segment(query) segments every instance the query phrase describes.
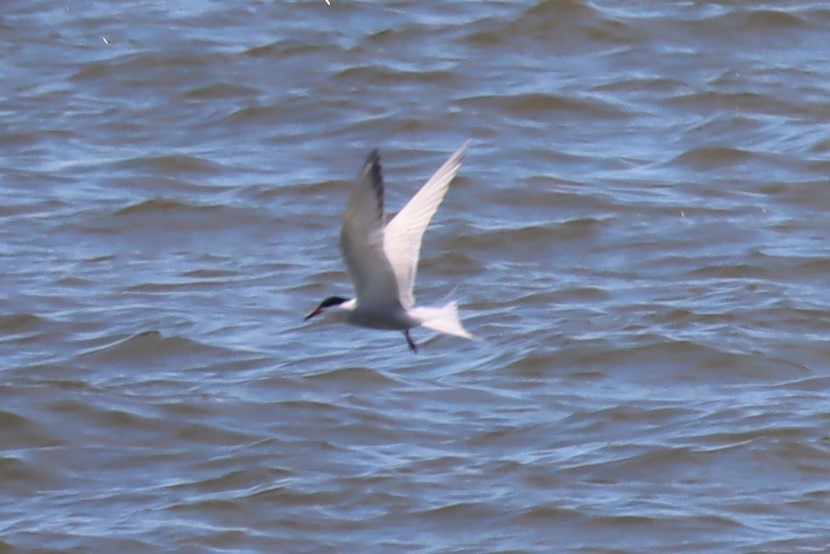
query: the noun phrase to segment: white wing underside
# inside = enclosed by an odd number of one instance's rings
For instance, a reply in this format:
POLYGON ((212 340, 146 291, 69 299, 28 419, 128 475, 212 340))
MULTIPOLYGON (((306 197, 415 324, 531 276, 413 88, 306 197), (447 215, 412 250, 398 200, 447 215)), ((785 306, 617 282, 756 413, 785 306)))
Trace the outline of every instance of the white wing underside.
POLYGON ((383 208, 384 202, 383 186, 377 150, 371 154, 351 192, 341 231, 340 247, 347 268, 354 284, 358 305, 369 310, 410 309, 415 303, 413 290, 423 235, 460 166, 469 141, 461 146, 436 172, 390 222, 385 225, 383 208))

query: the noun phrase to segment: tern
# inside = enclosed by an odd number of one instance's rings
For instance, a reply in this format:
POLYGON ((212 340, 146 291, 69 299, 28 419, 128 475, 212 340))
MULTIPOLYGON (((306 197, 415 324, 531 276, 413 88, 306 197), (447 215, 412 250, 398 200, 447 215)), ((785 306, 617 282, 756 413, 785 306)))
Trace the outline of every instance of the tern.
POLYGON ((305 317, 306 321, 324 312, 329 312, 336 320, 358 326, 376 329, 402 331, 412 352, 417 352, 417 345, 409 334, 410 329, 420 326, 439 332, 469 339, 474 337, 463 328, 458 316, 457 302, 452 301, 440 306, 416 306, 413 291, 423 235, 461 165, 462 158, 470 141, 466 141, 432 176, 395 217, 386 224, 384 210, 384 186, 379 152, 376 148, 369 155, 357 180, 352 187, 343 219, 339 245, 343 259, 354 286, 356 298, 352 299, 336 296, 327 297, 305 317))

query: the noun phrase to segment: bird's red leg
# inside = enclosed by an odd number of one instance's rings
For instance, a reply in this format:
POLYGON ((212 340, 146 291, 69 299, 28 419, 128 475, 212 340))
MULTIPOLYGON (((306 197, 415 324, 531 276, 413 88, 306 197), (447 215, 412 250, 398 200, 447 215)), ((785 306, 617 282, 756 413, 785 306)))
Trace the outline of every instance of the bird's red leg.
POLYGON ((410 349, 413 353, 417 353, 417 346, 416 344, 411 337, 409 333, 409 332, 408 328, 404 333, 406 339, 408 343, 408 345, 410 349))

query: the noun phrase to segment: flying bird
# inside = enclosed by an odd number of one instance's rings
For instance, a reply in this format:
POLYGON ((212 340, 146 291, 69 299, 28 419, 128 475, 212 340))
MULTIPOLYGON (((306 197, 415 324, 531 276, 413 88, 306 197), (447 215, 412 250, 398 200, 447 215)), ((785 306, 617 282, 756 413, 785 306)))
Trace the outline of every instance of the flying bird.
POLYGON ((461 165, 463 155, 469 144, 468 140, 441 166, 395 217, 386 224, 384 209, 384 186, 379 152, 376 148, 369 155, 357 180, 352 187, 343 220, 339 244, 342 256, 354 286, 356 298, 352 299, 336 296, 327 297, 305 317, 306 321, 324 312, 331 314, 336 320, 358 326, 376 329, 402 331, 411 350, 417 353, 417 346, 410 334, 410 329, 420 326, 439 332, 469 339, 474 337, 463 328, 458 316, 457 302, 451 301, 441 306, 416 306, 413 291, 423 235, 461 165))

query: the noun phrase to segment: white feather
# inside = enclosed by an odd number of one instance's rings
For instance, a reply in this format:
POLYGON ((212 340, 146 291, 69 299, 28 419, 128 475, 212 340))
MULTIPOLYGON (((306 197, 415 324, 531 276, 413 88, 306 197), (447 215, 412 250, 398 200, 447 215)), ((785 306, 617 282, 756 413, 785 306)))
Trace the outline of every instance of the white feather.
POLYGON ((451 182, 461 166, 463 155, 471 141, 467 141, 448 159, 389 223, 384 230, 383 248, 397 279, 397 285, 400 302, 405 309, 411 308, 416 303, 413 292, 423 235, 444 197, 451 182))

